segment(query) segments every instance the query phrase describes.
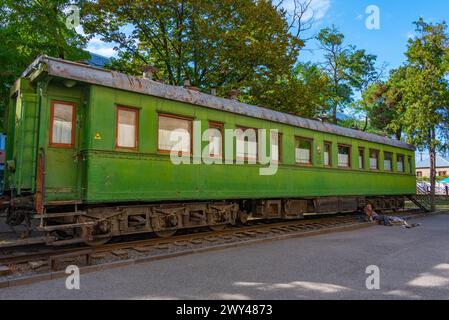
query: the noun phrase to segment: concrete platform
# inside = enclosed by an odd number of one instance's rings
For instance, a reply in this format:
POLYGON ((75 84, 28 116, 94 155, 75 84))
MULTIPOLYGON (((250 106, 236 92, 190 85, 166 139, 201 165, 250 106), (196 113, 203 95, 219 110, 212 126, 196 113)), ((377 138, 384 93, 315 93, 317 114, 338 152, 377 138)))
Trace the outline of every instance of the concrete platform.
POLYGON ((54 280, 26 286, 0 289, 0 299, 209 299, 449 299, 449 215, 441 215, 418 220, 423 226, 413 229, 377 226, 349 232, 272 242, 208 253, 180 257, 172 259, 81 275, 81 289, 75 292, 65 289, 65 279, 54 280), (376 264, 380 269, 380 290, 368 290, 365 284, 367 276, 366 267, 376 264))

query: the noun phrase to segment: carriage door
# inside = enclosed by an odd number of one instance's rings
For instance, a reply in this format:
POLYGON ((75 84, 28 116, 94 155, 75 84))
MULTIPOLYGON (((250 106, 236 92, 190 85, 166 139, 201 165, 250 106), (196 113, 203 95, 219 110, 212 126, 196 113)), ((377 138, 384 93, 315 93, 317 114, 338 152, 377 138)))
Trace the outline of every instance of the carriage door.
POLYGON ((44 163, 45 172, 43 176, 45 180, 43 184, 45 202, 66 203, 76 203, 80 200, 79 183, 79 172, 78 168, 81 162, 78 156, 79 130, 77 123, 77 118, 80 118, 80 108, 79 104, 72 102, 60 101, 52 100, 50 106, 50 113, 49 142, 48 147, 44 156, 44 163))

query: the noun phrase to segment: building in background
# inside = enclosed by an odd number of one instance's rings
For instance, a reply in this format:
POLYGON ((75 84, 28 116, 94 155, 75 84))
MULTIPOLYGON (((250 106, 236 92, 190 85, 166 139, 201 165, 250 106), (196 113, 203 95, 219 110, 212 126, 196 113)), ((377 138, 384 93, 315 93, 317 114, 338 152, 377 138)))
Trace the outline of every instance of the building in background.
MULTIPOLYGON (((437 155, 436 162, 436 174, 438 178, 442 178, 447 177, 449 176, 449 159, 439 155, 437 155)), ((418 178, 430 178, 430 159, 422 159, 424 160, 417 161, 416 164, 416 174, 418 178)))

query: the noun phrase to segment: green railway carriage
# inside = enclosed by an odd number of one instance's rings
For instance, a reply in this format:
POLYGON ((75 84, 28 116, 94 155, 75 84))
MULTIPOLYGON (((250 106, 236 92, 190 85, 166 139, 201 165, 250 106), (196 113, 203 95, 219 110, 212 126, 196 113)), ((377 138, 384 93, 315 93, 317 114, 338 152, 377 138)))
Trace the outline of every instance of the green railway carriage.
POLYGON ((153 231, 163 236, 173 234, 177 229, 205 225, 217 228, 246 219, 249 214, 262 218, 299 218, 308 213, 329 213, 355 211, 372 201, 379 209, 395 209, 401 206, 405 197, 416 193, 414 169, 414 147, 399 141, 289 115, 201 93, 193 88, 174 87, 150 80, 53 58, 41 56, 27 69, 13 87, 7 118, 8 134, 5 188, 11 196, 8 223, 17 224, 34 217, 41 220, 40 229, 47 232, 49 241, 60 244, 83 241, 94 243, 104 242, 114 235, 153 231), (192 163, 176 165, 171 161, 169 133, 183 127, 180 149, 192 163), (240 157, 257 159, 266 152, 277 167, 275 174, 262 176, 260 169, 269 165, 240 163, 240 157), (249 128, 278 130, 279 142, 270 141, 271 134, 260 136, 245 135, 249 128), (216 148, 205 157, 222 163, 206 164, 201 151, 216 148), (211 139, 197 139, 209 128, 215 129, 211 139), (237 129, 237 136, 228 137, 225 132, 237 129), (237 146, 245 141, 247 147, 243 154, 237 146))

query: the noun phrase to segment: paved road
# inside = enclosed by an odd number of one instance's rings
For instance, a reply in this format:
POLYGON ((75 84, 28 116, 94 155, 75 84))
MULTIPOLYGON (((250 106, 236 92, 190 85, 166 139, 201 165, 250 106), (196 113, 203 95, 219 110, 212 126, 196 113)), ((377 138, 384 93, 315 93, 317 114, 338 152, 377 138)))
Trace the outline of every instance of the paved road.
POLYGON ((449 299, 449 215, 431 217, 421 220, 423 227, 409 230, 399 227, 384 227, 378 226, 349 232, 260 244, 210 253, 193 255, 84 275, 81 278, 81 291, 70 291, 65 288, 65 280, 58 280, 21 287, 0 289, 0 299, 208 299, 430 299, 449 299), (370 265, 377 265, 380 269, 380 290, 370 291, 365 288, 366 268, 370 265))

